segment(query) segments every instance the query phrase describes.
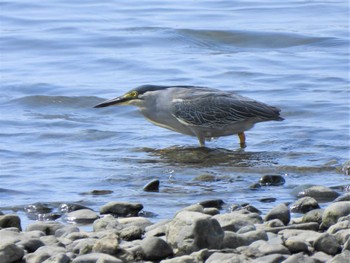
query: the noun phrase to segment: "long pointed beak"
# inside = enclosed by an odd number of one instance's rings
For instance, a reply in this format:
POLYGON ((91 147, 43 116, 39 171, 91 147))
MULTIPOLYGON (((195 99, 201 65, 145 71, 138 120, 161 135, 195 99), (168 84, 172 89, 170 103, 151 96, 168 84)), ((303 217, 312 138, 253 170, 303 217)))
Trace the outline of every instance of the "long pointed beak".
POLYGON ((118 105, 123 104, 131 99, 124 97, 126 96, 119 96, 121 97, 112 98, 114 99, 107 100, 94 106, 94 108, 98 108, 105 107, 113 105, 118 105))

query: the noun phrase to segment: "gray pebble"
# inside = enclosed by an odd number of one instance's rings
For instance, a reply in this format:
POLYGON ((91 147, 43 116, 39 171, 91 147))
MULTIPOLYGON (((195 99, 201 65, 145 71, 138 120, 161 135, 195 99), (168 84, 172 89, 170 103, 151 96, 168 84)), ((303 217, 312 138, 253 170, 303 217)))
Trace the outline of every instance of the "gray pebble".
POLYGON ((224 263, 229 263, 242 262, 244 261, 244 257, 240 255, 232 253, 227 253, 215 252, 204 262, 207 263, 219 263, 217 262, 224 263))
POLYGON ((221 209, 224 204, 225 204, 223 200, 219 199, 214 199, 212 200, 206 200, 199 203, 199 204, 205 208, 214 208, 221 209))
POLYGON ((50 257, 41 263, 69 263, 71 262, 71 258, 69 257, 65 254, 63 253, 59 253, 61 254, 54 255, 50 257))
POLYGON ((314 259, 302 253, 300 253, 292 255, 282 262, 285 263, 316 263, 314 259))
POLYGON ((68 222, 75 223, 83 223, 85 224, 94 222, 95 220, 99 218, 99 216, 93 211, 89 209, 82 209, 71 212, 70 212, 66 215, 67 219, 68 222))
POLYGON ((299 238, 292 237, 288 239, 284 242, 284 244, 289 250, 292 254, 298 253, 301 252, 308 253, 308 247, 307 243, 303 240, 299 238))
POLYGON ((64 225, 58 222, 54 222, 54 221, 52 222, 36 222, 31 224, 27 226, 26 231, 30 231, 37 230, 44 232, 47 235, 54 235, 57 229, 64 227, 64 225))
POLYGON ((100 207, 100 213, 103 214, 111 214, 122 217, 135 216, 137 216, 139 212, 143 209, 143 205, 139 203, 118 202, 117 202, 110 202, 100 207))
POLYGON ((336 223, 340 217, 346 216, 350 214, 350 201, 343 201, 339 202, 336 202, 331 204, 327 207, 326 208, 323 214, 322 219, 323 226, 327 228, 336 223))
POLYGON ((249 262, 254 263, 280 263, 284 261, 287 258, 286 255, 278 254, 270 254, 272 255, 268 255, 260 257, 249 262))
POLYGON ((144 254, 144 259, 147 260, 161 260, 173 255, 173 253, 172 249, 167 242, 162 239, 158 237, 147 237, 141 241, 140 244, 144 254))
POLYGON ((120 225, 119 221, 111 215, 107 215, 102 218, 95 220, 93 224, 93 231, 96 232, 111 229, 120 229, 122 228, 120 225))
POLYGON ((120 230, 119 234, 120 238, 124 240, 129 241, 140 239, 141 239, 143 232, 144 232, 142 228, 134 225, 131 225, 126 227, 121 230, 120 230))
POLYGON ((312 197, 318 201, 326 202, 328 201, 332 201, 338 197, 340 195, 337 192, 327 187, 323 186, 313 186, 311 187, 306 189, 298 193, 298 197, 305 197, 307 196, 312 197))
POLYGON ((315 250, 324 252, 330 255, 334 255, 338 253, 341 249, 341 247, 339 243, 337 242, 336 238, 328 233, 325 233, 320 236, 314 241, 314 246, 315 250))
POLYGON ((350 251, 348 250, 343 251, 341 254, 335 256, 329 261, 326 263, 330 262, 328 263, 349 263, 350 253, 350 251))
POLYGON ((3 228, 15 227, 19 229, 20 230, 22 230, 21 225, 21 221, 19 216, 17 215, 8 214, 4 215, 0 215, 0 229, 3 228))
POLYGON ((102 253, 106 254, 113 255, 117 254, 119 246, 119 240, 117 235, 113 234, 110 234, 98 240, 97 241, 93 246, 92 249, 93 252, 98 253, 102 253))
POLYGON ((90 253, 92 254, 81 255, 75 258, 72 262, 73 263, 123 263, 123 261, 113 256, 107 254, 99 253, 90 253))
POLYGON ((319 224, 323 223, 322 222, 322 217, 324 210, 325 209, 315 209, 308 212, 303 216, 302 221, 304 223, 313 222, 317 222, 319 224))
POLYGON ((20 260, 21 260, 24 255, 24 250, 13 243, 0 243, 0 262, 3 263, 9 263, 16 262, 20 260))
POLYGON ((314 198, 310 197, 306 196, 308 197, 303 197, 299 199, 292 204, 290 206, 291 212, 298 213, 302 213, 304 214, 310 211, 315 209, 319 209, 320 207, 318 203, 314 198))
POLYGON ((265 217, 265 221, 268 221, 274 219, 278 219, 282 221, 284 225, 288 225, 288 224, 290 220, 290 212, 288 208, 285 204, 281 204, 279 205, 278 205, 268 212, 266 216, 265 217))
POLYGON ((45 244, 38 238, 22 238, 22 240, 16 244, 22 247, 29 253, 35 252, 38 248, 44 246, 45 244))
POLYGON ((263 222, 262 218, 257 214, 248 212, 248 211, 241 210, 225 214, 220 214, 213 216, 213 219, 216 219, 219 223, 223 230, 236 232, 237 231, 244 226, 258 224, 263 222))

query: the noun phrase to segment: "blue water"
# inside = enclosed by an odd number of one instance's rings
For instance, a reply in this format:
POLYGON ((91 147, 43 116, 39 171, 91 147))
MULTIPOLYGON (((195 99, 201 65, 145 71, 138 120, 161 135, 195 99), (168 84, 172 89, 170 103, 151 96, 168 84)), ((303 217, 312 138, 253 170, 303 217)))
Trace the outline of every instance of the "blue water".
POLYGON ((228 204, 249 202, 264 212, 276 204, 258 202, 262 197, 276 197, 278 202, 292 202, 296 198, 291 194, 294 185, 317 184, 333 187, 342 194, 345 185, 350 185, 350 177, 341 172, 341 166, 350 159, 349 116, 349 9, 347 1, 168 1, 143 1, 135 3, 128 1, 27 1, 3 1, 0 5, 0 128, 0 209, 6 213, 18 212, 25 224, 31 221, 22 210, 24 206, 38 202, 57 204, 61 202, 80 202, 98 211, 98 207, 110 201, 143 202, 146 211, 154 214, 152 220, 168 218, 183 207, 206 199, 221 198, 228 204), (239 150, 238 138, 234 136, 219 139, 207 144, 208 149, 199 150, 197 140, 155 126, 147 122, 133 107, 92 108, 101 100, 114 97, 142 84, 183 85, 200 85, 229 90, 280 107, 285 121, 261 123, 246 133, 248 147, 243 151, 239 150), (248 188, 264 174, 279 174, 285 176, 286 185, 277 187, 265 187, 255 191, 248 188), (160 193, 146 193, 141 188, 151 179, 160 179, 160 193), (93 190, 112 190, 113 194, 98 196, 83 194, 93 190), (214 182, 204 182, 195 178, 203 174, 210 174, 216 178, 214 182))

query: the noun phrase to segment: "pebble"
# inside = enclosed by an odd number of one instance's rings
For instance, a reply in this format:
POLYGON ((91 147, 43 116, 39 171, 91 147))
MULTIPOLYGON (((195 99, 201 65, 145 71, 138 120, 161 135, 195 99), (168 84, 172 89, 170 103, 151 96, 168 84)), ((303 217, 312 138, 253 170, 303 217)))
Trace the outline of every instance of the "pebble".
POLYGON ((311 210, 301 217, 290 220, 290 212, 286 204, 277 205, 262 217, 256 209, 245 209, 252 206, 248 204, 234 205, 234 211, 226 211, 218 210, 224 205, 223 200, 213 198, 181 209, 173 218, 154 223, 147 218, 139 216, 142 204, 113 202, 103 209, 109 213, 102 215, 87 208, 73 209, 74 205, 63 208, 67 216, 93 222, 91 231, 84 231, 76 225, 59 223, 54 221, 39 221, 29 225, 22 231, 17 215, 0 215, 1 222, 0 237, 0 263, 26 262, 31 263, 90 263, 151 262, 172 263, 255 262, 348 262, 350 255, 350 202, 337 200, 322 209, 311 210), (132 217, 120 217, 115 211, 123 214, 132 217), (15 223, 9 223, 14 217, 15 223), (96 216, 93 220, 90 215, 96 216))
POLYGON ((112 215, 123 217, 138 216, 138 213, 143 209, 143 205, 139 203, 118 202, 117 202, 110 202, 100 207, 100 214, 114 214, 112 215))
POLYGON ((333 190, 327 187, 323 186, 314 186, 307 188, 302 191, 298 193, 298 198, 307 196, 312 197, 318 201, 325 202, 327 202, 335 200, 340 194, 333 190))
POLYGON ((292 204, 291 203, 290 208, 291 212, 296 213, 302 213, 304 214, 310 211, 315 209, 319 209, 320 207, 318 203, 314 198, 310 197, 303 197, 299 199, 292 204))
POLYGON ((82 223, 85 224, 92 223, 97 219, 99 218, 98 214, 93 211, 89 209, 82 209, 71 212, 70 212, 66 215, 67 219, 68 222, 82 224, 82 223))
POLYGON ((262 186, 279 186, 285 184, 285 179, 280 175, 263 175, 259 180, 259 184, 262 186))

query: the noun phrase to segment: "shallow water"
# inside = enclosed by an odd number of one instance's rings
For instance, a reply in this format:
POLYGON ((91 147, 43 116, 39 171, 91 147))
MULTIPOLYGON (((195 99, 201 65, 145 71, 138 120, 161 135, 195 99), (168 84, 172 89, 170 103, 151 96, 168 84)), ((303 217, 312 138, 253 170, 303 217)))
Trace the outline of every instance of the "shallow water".
POLYGON ((6 212, 18 211, 25 225, 31 221, 22 210, 24 206, 38 202, 46 202, 54 206, 62 202, 79 202, 95 209, 109 201, 143 202, 145 211, 155 220, 171 217, 178 209, 202 200, 220 198, 229 204, 250 202, 264 212, 273 207, 276 203, 261 203, 260 198, 276 197, 278 202, 291 202, 296 199, 291 190, 298 185, 317 184, 333 187, 341 193, 350 182, 350 177, 343 174, 340 168, 349 158, 349 70, 348 25, 349 9, 346 1, 262 1, 258 2, 236 1, 170 1, 143 1, 136 5, 128 1, 86 1, 73 3, 69 1, 13 1, 1 2, 0 67, 1 88, 0 97, 0 160, 1 164, 0 209, 6 212), (235 91, 243 95, 280 107, 285 121, 261 123, 247 133, 248 147, 244 150, 239 149, 238 138, 230 136, 208 143, 206 149, 197 149, 197 140, 156 127, 149 123, 132 107, 91 108, 104 99, 114 97, 145 83, 152 84, 165 84, 201 85, 235 91), (254 191, 248 188, 264 174, 279 174, 285 176, 286 184, 278 187, 263 187, 254 191), (160 193, 144 192, 141 187, 153 179, 160 179, 160 193), (95 195, 83 194, 94 190, 113 190, 109 195, 95 195), (197 177, 204 174, 212 175, 215 180, 203 181, 197 177))

